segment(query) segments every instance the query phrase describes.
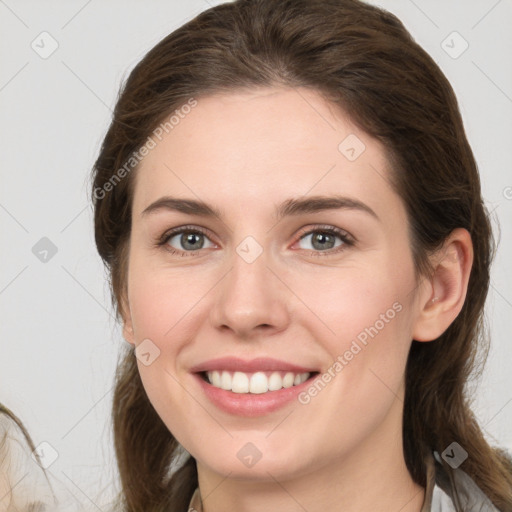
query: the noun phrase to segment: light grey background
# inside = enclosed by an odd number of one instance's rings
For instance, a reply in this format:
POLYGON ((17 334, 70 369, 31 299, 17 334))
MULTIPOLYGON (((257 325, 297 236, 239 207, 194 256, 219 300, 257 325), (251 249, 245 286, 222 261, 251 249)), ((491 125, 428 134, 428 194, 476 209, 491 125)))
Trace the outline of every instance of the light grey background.
MULTIPOLYGON (((0 222, 2 238, 0 257, 0 400, 20 416, 37 444, 47 441, 59 454, 48 471, 59 484, 59 492, 102 509, 114 491, 115 468, 109 422, 113 377, 119 348, 124 342, 113 318, 103 268, 94 246, 88 175, 109 122, 119 85, 138 60, 160 39, 199 12, 218 3, 205 0, 183 1, 28 1, 0 0, 0 160, 0 222), (57 253, 46 262, 40 261, 31 249, 44 236, 57 247, 57 253), (41 32, 47 31, 58 44, 57 51, 44 60, 31 46, 48 52, 52 41, 41 32)), ((512 0, 447 1, 443 0, 381 0, 378 4, 397 14, 419 43, 433 56, 450 80, 458 96, 464 121, 481 173, 485 200, 497 224, 501 223, 501 242, 495 263, 487 311, 494 341, 482 379, 477 382, 474 409, 490 440, 512 449, 512 290, 512 187, 512 0), (464 46, 464 39, 470 47, 457 58, 453 58, 464 46)))

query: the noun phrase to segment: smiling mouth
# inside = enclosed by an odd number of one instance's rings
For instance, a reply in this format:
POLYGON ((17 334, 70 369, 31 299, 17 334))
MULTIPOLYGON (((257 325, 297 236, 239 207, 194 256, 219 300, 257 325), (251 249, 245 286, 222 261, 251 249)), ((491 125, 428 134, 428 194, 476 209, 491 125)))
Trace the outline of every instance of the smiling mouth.
POLYGON ((262 394, 280 390, 297 386, 317 376, 320 372, 305 372, 301 373, 281 371, 261 371, 250 373, 235 371, 220 370, 199 372, 199 374, 204 381, 216 388, 239 394, 262 394))

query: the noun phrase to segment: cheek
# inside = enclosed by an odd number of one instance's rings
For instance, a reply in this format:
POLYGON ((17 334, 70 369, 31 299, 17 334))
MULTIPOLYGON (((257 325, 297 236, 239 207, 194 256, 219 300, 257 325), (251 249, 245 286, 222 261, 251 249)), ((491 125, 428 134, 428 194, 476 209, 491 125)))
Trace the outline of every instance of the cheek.
MULTIPOLYGON (((410 288, 409 278, 398 279, 395 273, 369 269, 365 272, 348 272, 344 279, 326 279, 317 281, 316 291, 310 298, 317 297, 307 305, 321 317, 321 322, 312 316, 311 322, 306 328, 316 334, 315 339, 331 357, 331 363, 318 378, 322 381, 310 387, 299 397, 307 414, 312 431, 325 431, 327 427, 341 452, 360 442, 383 423, 390 412, 402 404, 403 378, 410 344, 409 325, 410 308, 408 295, 410 288)), ((314 439, 307 439, 311 451, 317 450, 314 439)), ((331 441, 326 441, 326 457, 330 457, 331 441)))
MULTIPOLYGON (((288 276, 288 281, 296 296, 300 299, 294 312, 299 323, 308 322, 307 328, 318 335, 318 341, 325 340, 336 353, 347 348, 346 343, 357 338, 363 341, 377 330, 379 334, 391 331, 391 323, 395 329, 404 325, 398 317, 404 317, 413 281, 408 269, 402 267, 403 271, 400 275, 394 272, 391 266, 376 263, 362 268, 351 268, 329 269, 309 274, 304 272, 288 276)), ((335 354, 330 350, 331 356, 335 354)))
POLYGON ((302 322, 306 330, 315 334, 315 342, 321 345, 331 358, 330 374, 324 376, 333 401, 338 402, 344 411, 362 409, 367 405, 371 408, 375 407, 375 400, 380 398, 384 411, 401 385, 411 340, 411 292, 414 288, 414 276, 412 262, 402 261, 400 265, 391 263, 392 258, 381 254, 373 263, 362 268, 343 268, 331 273, 319 273, 315 277, 303 275, 295 279, 294 288, 299 296, 304 297, 311 314, 304 315, 302 322))
POLYGON ((189 314, 193 314, 194 306, 204 297, 211 286, 207 279, 202 279, 202 275, 198 275, 197 270, 191 269, 181 269, 149 268, 135 257, 130 264, 128 294, 134 331, 138 341, 144 338, 159 340, 171 338, 177 331, 183 337, 183 327, 187 323, 181 321, 189 314))
POLYGON ((152 267, 134 255, 130 263, 128 287, 128 297, 136 345, 151 342, 153 353, 159 354, 147 365, 142 362, 142 358, 137 360, 139 373, 149 400, 159 415, 166 423, 170 430, 180 432, 190 411, 186 407, 189 402, 186 390, 180 382, 183 377, 179 363, 180 354, 194 336, 192 318, 194 311, 194 306, 205 292, 201 288, 199 280, 194 279, 195 283, 194 288, 187 283, 190 279, 186 272, 152 267), (169 418, 169 411, 173 411, 173 415, 169 418))
POLYGON ((128 279, 128 296, 136 345, 150 340, 158 355, 151 364, 146 366, 139 360, 137 361, 139 372, 149 399, 163 419, 169 410, 179 409, 181 404, 188 403, 185 389, 177 382, 183 378, 183 368, 180 364, 181 358, 197 335, 198 324, 197 315, 204 310, 204 301, 205 297, 214 284, 213 276, 208 276, 206 272, 201 273, 196 269, 172 269, 153 266, 135 252, 131 258, 128 279))

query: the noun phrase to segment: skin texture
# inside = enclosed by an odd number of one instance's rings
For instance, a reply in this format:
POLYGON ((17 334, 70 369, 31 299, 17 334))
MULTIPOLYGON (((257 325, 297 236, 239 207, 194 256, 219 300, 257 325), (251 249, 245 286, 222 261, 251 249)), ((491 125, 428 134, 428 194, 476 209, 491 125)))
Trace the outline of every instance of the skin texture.
POLYGON ((412 340, 427 341, 435 339, 448 327, 463 306, 472 259, 471 239, 465 230, 455 230, 441 251, 431 256, 436 272, 432 278, 416 280, 406 213, 401 199, 390 187, 384 149, 312 89, 266 88, 198 98, 198 105, 150 152, 136 172, 127 292, 123 308, 125 340, 136 345, 149 338, 161 352, 150 365, 137 364, 149 399, 168 428, 196 460, 204 511, 238 510, 249 511, 271 510, 420 511, 425 491, 413 482, 405 466, 402 448, 402 419, 405 365, 412 340), (374 325, 397 302, 400 309, 307 405, 294 400, 274 413, 246 419, 217 409, 205 396, 189 368, 210 359, 230 355, 249 360, 258 357, 271 357, 326 372, 364 329, 374 325), (355 209, 328 210, 276 219, 275 206, 290 198, 342 195, 365 203, 379 218, 355 209), (147 206, 166 195, 205 201, 221 211, 222 218, 208 218, 162 209, 142 216, 147 206), (203 248, 184 256, 169 253, 169 247, 186 252, 178 235, 161 247, 156 242, 172 228, 186 225, 201 227, 207 232, 203 248), (326 250, 313 246, 313 237, 324 225, 344 229, 355 243, 344 245, 340 238, 326 250), (235 250, 247 236, 253 237, 264 251, 253 263, 247 263, 235 250), (337 147, 348 135, 357 135, 366 149, 352 162, 337 147), (263 454, 256 464, 247 468, 236 455, 250 441, 263 454))

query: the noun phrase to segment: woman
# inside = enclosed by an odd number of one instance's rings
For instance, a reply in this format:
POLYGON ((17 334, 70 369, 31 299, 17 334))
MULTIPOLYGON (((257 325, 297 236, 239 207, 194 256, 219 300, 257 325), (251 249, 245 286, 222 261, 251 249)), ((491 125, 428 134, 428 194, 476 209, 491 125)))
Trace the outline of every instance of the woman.
POLYGON ((501 451, 489 446, 469 406, 465 386, 479 356, 485 352, 482 321, 492 255, 492 234, 482 199, 478 172, 451 86, 432 59, 415 43, 396 16, 355 0, 240 0, 208 9, 157 44, 132 71, 122 91, 94 169, 95 236, 98 249, 110 273, 113 297, 126 339, 132 346, 118 369, 113 408, 115 446, 122 486, 120 508, 127 511, 316 510, 365 511, 512 510, 512 464, 501 451))

